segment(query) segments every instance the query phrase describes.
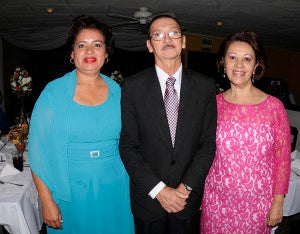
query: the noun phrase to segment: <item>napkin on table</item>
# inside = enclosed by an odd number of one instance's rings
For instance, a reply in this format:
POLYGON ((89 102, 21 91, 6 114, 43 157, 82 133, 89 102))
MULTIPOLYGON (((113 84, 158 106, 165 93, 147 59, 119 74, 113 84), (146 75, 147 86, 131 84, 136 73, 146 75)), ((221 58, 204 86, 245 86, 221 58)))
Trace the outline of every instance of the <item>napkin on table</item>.
POLYGON ((1 170, 0 174, 0 178, 11 175, 13 175, 21 173, 20 171, 9 164, 6 164, 2 170, 1 170))

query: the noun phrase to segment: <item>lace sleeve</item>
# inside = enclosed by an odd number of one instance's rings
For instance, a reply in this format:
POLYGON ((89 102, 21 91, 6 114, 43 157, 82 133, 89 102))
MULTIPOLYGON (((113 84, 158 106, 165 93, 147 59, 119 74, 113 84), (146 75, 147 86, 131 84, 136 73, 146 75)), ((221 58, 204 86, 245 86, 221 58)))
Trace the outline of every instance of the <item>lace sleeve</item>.
POLYGON ((273 194, 286 194, 288 191, 291 167, 291 141, 290 126, 286 111, 282 103, 278 101, 278 105, 276 105, 273 113, 274 117, 273 129, 274 131, 274 150, 275 154, 274 159, 273 182, 274 180, 273 194))

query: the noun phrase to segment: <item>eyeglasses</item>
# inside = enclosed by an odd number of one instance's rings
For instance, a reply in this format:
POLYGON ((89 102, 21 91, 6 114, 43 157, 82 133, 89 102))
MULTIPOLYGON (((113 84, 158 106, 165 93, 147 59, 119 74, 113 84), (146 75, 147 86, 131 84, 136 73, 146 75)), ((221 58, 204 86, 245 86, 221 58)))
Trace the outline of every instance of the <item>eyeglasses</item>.
MULTIPOLYGON (((166 35, 166 33, 162 32, 156 32, 152 34, 151 33, 150 38, 153 39, 155 41, 161 41, 165 39, 166 35)), ((181 32, 177 31, 170 31, 172 32, 168 32, 167 34, 170 39, 177 39, 181 37, 181 32)))

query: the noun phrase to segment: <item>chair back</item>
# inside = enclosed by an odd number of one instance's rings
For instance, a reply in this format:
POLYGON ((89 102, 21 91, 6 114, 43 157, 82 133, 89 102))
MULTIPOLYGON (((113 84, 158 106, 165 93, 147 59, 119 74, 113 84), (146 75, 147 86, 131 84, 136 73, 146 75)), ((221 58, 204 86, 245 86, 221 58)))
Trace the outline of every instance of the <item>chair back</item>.
POLYGON ((298 129, 295 127, 292 126, 290 127, 291 131, 291 151, 293 152, 295 150, 298 134, 298 129))

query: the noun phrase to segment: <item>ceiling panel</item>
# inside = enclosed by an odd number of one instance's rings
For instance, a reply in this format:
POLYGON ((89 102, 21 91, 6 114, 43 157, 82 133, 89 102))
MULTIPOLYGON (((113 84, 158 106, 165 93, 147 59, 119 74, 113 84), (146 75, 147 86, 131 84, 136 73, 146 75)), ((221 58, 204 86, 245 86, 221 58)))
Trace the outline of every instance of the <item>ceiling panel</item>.
MULTIPOLYGON (((164 0, 144 0, 136 1, 130 0, 126 1, 122 0, 34 0, 27 1, 21 0, 0 0, 0 32, 9 29, 18 29, 34 27, 46 27, 50 28, 63 26, 68 27, 74 17, 83 14, 95 16, 98 19, 110 25, 118 23, 126 22, 126 19, 108 17, 107 14, 124 15, 130 17, 141 7, 148 7, 151 12, 155 14, 164 11, 170 10, 174 12, 186 28, 186 32, 191 33, 204 34, 209 36, 224 37, 234 31, 244 28, 252 30, 256 32, 262 40, 266 46, 300 52, 300 0, 254 0, 250 1, 242 0, 164 0), (215 23, 219 20, 223 21, 223 27, 217 27, 215 23), (54 8, 54 12, 50 14, 45 10, 49 7, 54 8)), ((129 28, 131 35, 135 32, 137 36, 141 33, 136 26, 136 32, 133 27, 129 25, 122 27, 114 28, 117 36, 123 39, 128 33, 129 28)))

